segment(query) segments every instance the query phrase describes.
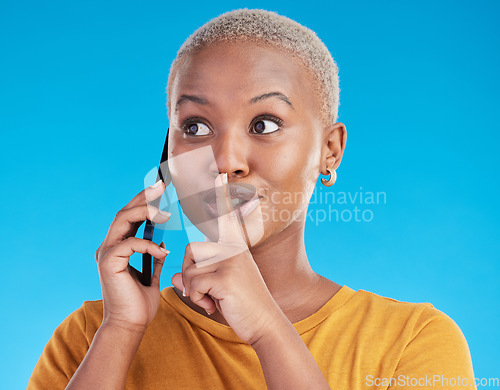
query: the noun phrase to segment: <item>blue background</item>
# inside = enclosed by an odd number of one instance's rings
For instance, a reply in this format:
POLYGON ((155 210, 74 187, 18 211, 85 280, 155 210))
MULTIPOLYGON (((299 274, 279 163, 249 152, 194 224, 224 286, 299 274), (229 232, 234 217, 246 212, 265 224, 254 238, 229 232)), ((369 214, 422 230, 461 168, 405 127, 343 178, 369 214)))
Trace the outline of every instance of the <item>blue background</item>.
MULTIPOLYGON (((20 0, 0 3, 0 66, 1 192, 0 199, 3 270, 0 281, 2 309, 0 363, 2 389, 24 388, 43 348, 57 325, 85 301, 102 297, 93 253, 102 241, 116 212, 143 188, 144 175, 158 163, 168 123, 164 91, 170 65, 183 41, 199 26, 223 12, 242 7, 271 9, 313 29, 329 48, 340 68, 341 103, 339 120, 346 124, 348 132, 347 148, 332 192, 385 192, 387 202, 374 205, 348 204, 341 207, 367 209, 374 213, 372 222, 338 221, 308 223, 306 235, 308 253, 314 269, 338 283, 409 302, 430 302, 456 320, 469 343, 476 377, 499 377, 500 345, 498 326, 500 322, 499 209, 498 197, 499 137, 499 2, 418 1, 284 2, 279 1, 215 2, 189 2, 187 7, 165 1, 133 2, 128 1, 42 2, 20 0)), ((162 277, 162 287, 169 285, 171 275, 179 270, 186 241, 181 232, 168 232, 167 247, 172 251, 162 277)))

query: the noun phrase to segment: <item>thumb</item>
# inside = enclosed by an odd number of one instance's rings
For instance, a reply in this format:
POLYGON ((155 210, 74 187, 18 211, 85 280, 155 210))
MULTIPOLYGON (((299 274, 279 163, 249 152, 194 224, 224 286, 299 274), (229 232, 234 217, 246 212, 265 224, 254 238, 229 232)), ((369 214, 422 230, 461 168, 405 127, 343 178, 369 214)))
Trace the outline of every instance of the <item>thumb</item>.
POLYGON ((185 296, 185 288, 182 281, 182 273, 177 273, 173 275, 171 281, 172 281, 172 285, 181 291, 183 291, 183 295, 185 296))
MULTIPOLYGON (((166 258, 160 259, 154 257, 153 273, 151 285, 159 289, 161 272, 166 258)), ((164 242, 160 242, 160 247, 165 249, 165 245, 164 242)), ((171 252, 167 251, 167 256, 169 252, 170 253, 171 252)))

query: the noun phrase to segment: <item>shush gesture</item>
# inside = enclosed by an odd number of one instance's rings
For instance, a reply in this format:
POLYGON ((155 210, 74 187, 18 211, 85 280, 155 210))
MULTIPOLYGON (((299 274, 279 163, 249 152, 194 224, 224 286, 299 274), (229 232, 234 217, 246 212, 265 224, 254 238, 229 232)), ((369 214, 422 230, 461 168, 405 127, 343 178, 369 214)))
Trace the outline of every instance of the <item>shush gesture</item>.
POLYGON ((233 210, 227 179, 227 174, 219 174, 215 180, 216 202, 219 216, 218 221, 219 238, 217 242, 193 242, 187 245, 182 267, 182 273, 175 274, 172 279, 173 285, 190 297, 191 301, 206 310, 209 315, 218 310, 237 335, 246 343, 252 344, 273 328, 274 319, 284 315, 272 297, 248 248, 243 230, 238 218, 237 210, 233 210))

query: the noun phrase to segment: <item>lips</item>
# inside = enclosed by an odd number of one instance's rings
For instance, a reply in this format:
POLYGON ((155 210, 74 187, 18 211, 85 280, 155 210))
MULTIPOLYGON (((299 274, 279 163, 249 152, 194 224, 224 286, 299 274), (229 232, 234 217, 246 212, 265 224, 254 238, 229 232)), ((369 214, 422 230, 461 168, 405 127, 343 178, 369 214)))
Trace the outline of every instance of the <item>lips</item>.
MULTIPOLYGON (((242 215, 243 216, 247 215, 255 209, 255 208, 260 202, 261 197, 254 186, 244 183, 229 183, 229 193, 232 203, 233 210, 239 210, 242 215)), ((214 218, 221 216, 217 209, 216 190, 215 188, 201 194, 201 198, 205 205, 208 213, 214 218)))

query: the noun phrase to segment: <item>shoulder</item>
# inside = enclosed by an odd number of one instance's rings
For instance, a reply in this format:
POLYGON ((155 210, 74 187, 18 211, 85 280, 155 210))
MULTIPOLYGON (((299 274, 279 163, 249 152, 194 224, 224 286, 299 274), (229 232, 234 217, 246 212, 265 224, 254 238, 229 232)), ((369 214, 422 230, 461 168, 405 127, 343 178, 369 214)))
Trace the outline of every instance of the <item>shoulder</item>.
POLYGON ((80 309, 84 318, 86 326, 86 334, 88 337, 93 336, 102 323, 103 315, 103 300, 96 300, 94 301, 85 301, 82 305, 80 309))
POLYGON ((366 316, 365 325, 373 331, 371 335, 385 341, 386 344, 400 351, 397 367, 397 373, 412 374, 460 375, 473 378, 471 358, 467 342, 460 328, 452 318, 429 303, 411 303, 385 297, 360 289, 356 295, 366 316))
POLYGON ((87 352, 92 342, 94 336, 102 321, 102 301, 86 301, 77 309, 64 319, 60 325, 56 328, 52 336, 46 345, 34 369, 28 384, 28 389, 64 388, 73 374, 76 370, 87 352))
POLYGON ((102 300, 96 300, 94 301, 85 301, 79 308, 74 311, 59 325, 54 333, 55 335, 63 333, 64 334, 73 334, 77 332, 85 336, 89 343, 90 344, 95 333, 102 323, 103 311, 103 305, 102 300))
POLYGON ((57 339, 71 341, 81 340, 86 339, 88 347, 91 344, 95 334, 101 325, 103 309, 102 300, 95 301, 85 301, 79 308, 74 311, 63 320, 55 330, 51 340, 57 339))
POLYGON ((456 334, 457 329, 461 333, 459 328, 455 322, 445 313, 437 309, 430 302, 408 302, 394 299, 363 290, 359 290, 356 296, 359 303, 363 308, 365 313, 371 313, 372 316, 377 317, 388 324, 397 322, 404 323, 406 327, 411 326, 413 335, 415 336, 424 330, 431 328, 435 332, 446 334, 453 330, 456 334))
POLYGON ((357 326, 367 338, 376 336, 380 339, 382 336, 392 339, 397 333, 399 342, 403 338, 410 339, 414 329, 418 328, 423 322, 432 320, 432 318, 437 317, 444 316, 444 314, 434 308, 432 304, 427 302, 418 303, 406 302, 383 296, 364 290, 353 291, 350 298, 341 308, 340 313, 343 318, 347 319, 351 326, 357 326))
POLYGON ((385 354, 390 349, 397 349, 410 355, 419 353, 423 350, 429 351, 439 349, 445 351, 468 351, 467 343, 459 327, 452 318, 428 302, 422 302, 416 303, 397 300, 359 289, 341 309, 343 319, 348 327, 356 330, 357 337, 367 343, 376 344, 385 354))

